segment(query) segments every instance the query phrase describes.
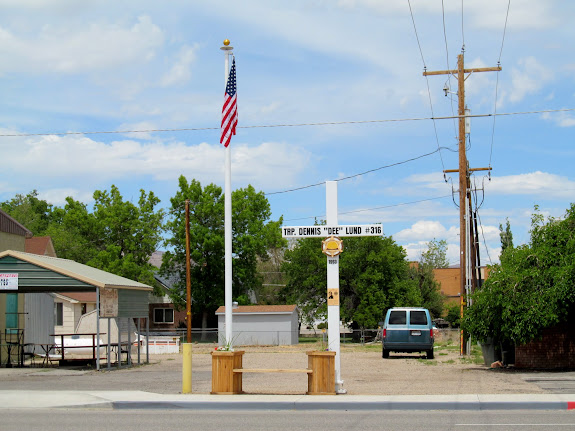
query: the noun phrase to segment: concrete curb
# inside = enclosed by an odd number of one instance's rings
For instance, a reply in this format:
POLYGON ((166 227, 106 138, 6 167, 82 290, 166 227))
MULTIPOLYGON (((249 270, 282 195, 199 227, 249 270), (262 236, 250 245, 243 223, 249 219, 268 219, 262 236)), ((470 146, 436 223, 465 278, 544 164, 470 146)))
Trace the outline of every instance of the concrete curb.
POLYGON ((503 397, 499 396, 479 395, 445 396, 440 397, 430 396, 399 396, 395 397, 385 396, 323 397, 314 397, 278 398, 274 396, 253 396, 245 395, 232 399, 225 397, 219 397, 215 399, 204 399, 131 401, 117 401, 112 403, 114 409, 164 409, 168 408, 181 409, 224 410, 296 410, 300 411, 319 410, 375 411, 382 410, 469 410, 474 411, 497 410, 566 410, 575 408, 575 403, 568 401, 575 399, 575 395, 571 396, 538 395, 533 397, 516 395, 503 397))
POLYGON ((0 391, 0 409, 80 408, 130 410, 188 409, 203 410, 296 410, 301 411, 320 410, 355 411, 402 410, 406 411, 427 410, 466 410, 471 411, 500 410, 568 410, 575 409, 575 394, 521 394, 513 395, 487 394, 404 396, 369 396, 353 395, 331 396, 279 395, 170 395, 136 391, 0 391))
POLYGON ((113 409, 122 410, 182 409, 201 410, 265 410, 284 411, 288 410, 301 411, 327 410, 348 411, 381 411, 385 410, 418 411, 443 410, 454 411, 476 411, 497 410, 501 411, 512 410, 568 410, 568 402, 524 402, 492 403, 440 402, 376 402, 354 403, 322 403, 264 402, 245 402, 241 403, 231 402, 204 403, 191 401, 185 402, 125 401, 112 403, 113 409))

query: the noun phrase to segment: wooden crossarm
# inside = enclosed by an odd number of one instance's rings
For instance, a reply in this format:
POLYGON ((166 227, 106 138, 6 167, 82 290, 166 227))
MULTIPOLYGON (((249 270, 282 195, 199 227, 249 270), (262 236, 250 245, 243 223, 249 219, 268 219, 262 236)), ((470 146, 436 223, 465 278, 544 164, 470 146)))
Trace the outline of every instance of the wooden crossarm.
POLYGON ((309 369, 245 369, 233 369, 233 373, 303 373, 312 374, 313 371, 309 369))

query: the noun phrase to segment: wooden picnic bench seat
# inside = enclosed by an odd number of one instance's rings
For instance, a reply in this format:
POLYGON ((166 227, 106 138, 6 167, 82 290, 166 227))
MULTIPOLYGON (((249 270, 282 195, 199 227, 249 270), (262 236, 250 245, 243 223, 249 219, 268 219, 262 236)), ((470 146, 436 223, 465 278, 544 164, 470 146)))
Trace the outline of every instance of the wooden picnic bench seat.
POLYGON ((233 373, 303 373, 312 374, 314 370, 308 369, 246 369, 243 368, 239 369, 233 369, 233 373))
POLYGON ((242 378, 245 373, 302 373, 307 375, 308 383, 308 390, 306 393, 310 395, 326 395, 331 394, 335 395, 335 369, 334 364, 335 352, 307 352, 308 358, 308 368, 304 369, 288 368, 262 368, 258 369, 243 368, 242 361, 242 357, 245 351, 229 352, 218 352, 212 352, 212 394, 239 394, 244 393, 242 386, 242 378))

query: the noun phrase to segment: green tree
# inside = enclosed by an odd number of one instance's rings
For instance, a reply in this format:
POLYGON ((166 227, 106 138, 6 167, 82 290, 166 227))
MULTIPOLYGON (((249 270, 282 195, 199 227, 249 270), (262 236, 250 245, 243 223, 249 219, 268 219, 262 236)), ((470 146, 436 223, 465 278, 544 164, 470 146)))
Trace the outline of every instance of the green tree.
POLYGON ((18 194, 10 200, 0 203, 0 208, 32 232, 36 236, 43 236, 49 225, 52 211, 52 205, 45 201, 38 198, 38 192, 34 190, 26 195, 18 194))
POLYGON ((95 202, 94 206, 95 232, 99 233, 101 246, 98 252, 87 264, 152 286, 155 284, 154 277, 154 268, 149 262, 149 258, 162 242, 162 235, 164 210, 154 210, 160 201, 152 192, 147 193, 140 189, 140 196, 137 205, 129 201, 124 201, 117 187, 113 185, 110 191, 94 191, 95 202))
POLYGON ((326 256, 321 253, 321 238, 306 238, 297 240, 296 246, 285 251, 282 269, 286 278, 286 286, 280 290, 280 298, 282 302, 298 305, 300 323, 305 326, 313 326, 315 320, 325 320, 327 316, 327 265, 326 256))
POLYGON ((445 319, 446 320, 450 323, 452 327, 459 327, 460 323, 461 312, 460 309, 460 305, 459 305, 455 303, 451 303, 445 307, 447 311, 445 319))
POLYGON ((61 258, 69 259, 81 263, 86 264, 97 255, 98 251, 104 246, 104 242, 97 225, 97 221, 93 214, 88 211, 87 205, 75 200, 71 197, 67 197, 65 206, 61 208, 56 206, 52 211, 50 224, 44 233, 44 235, 50 236, 57 254, 61 258))
POLYGON ((573 203, 563 219, 549 218, 546 222, 541 214, 537 212, 533 215, 529 244, 507 249, 501 256, 501 263, 492 267, 490 274, 483 287, 472 296, 472 305, 464 315, 462 325, 474 338, 484 341, 491 338, 497 343, 505 343, 524 344, 538 337, 543 329, 567 320, 567 317, 575 312, 575 238, 575 206, 573 203))
MULTIPOLYGON (((375 328, 383 318, 386 309, 395 306, 420 306, 422 300, 416 284, 409 276, 409 268, 404 249, 396 244, 391 237, 351 237, 344 239, 345 250, 340 256, 340 314, 343 322, 350 322, 355 328, 375 328)), ((285 262, 283 267, 288 281, 283 293, 287 301, 296 303, 302 312, 302 323, 308 325, 324 317, 327 310, 326 290, 327 286, 327 260, 321 251, 321 238, 299 239, 297 246, 285 253, 285 262)))
POLYGON ((435 280, 434 273, 434 268, 444 268, 448 267, 447 252, 447 240, 442 240, 438 241, 434 239, 427 244, 427 250, 421 253, 421 258, 417 265, 411 268, 411 276, 417 281, 422 299, 422 306, 430 310, 433 317, 440 317, 443 313, 445 299, 440 290, 440 284, 435 280))
POLYGON ((261 277, 262 281, 261 287, 255 290, 257 303, 261 305, 272 305, 280 303, 280 294, 282 289, 286 283, 286 277, 282 270, 282 266, 284 259, 285 248, 281 247, 273 247, 268 250, 268 260, 259 259, 257 269, 258 273, 261 277))
POLYGON ((424 264, 433 268, 446 268, 449 266, 449 262, 447 258, 447 247, 448 245, 446 240, 438 240, 434 239, 427 243, 427 250, 423 252, 421 256, 420 263, 424 264))
POLYGON ((137 205, 123 199, 117 187, 113 185, 109 191, 94 191, 94 211, 90 212, 85 204, 68 197, 63 207, 56 207, 43 200, 38 199, 36 190, 25 196, 18 195, 13 199, 1 204, 2 208, 38 236, 49 235, 52 239, 58 257, 69 259, 154 286, 153 267, 147 262, 162 240, 164 211, 154 209, 160 201, 152 192, 140 191, 140 197, 137 205))
POLYGON ((502 249, 502 254, 506 249, 510 248, 513 248, 513 236, 511 231, 509 219, 507 217, 506 219, 506 224, 505 229, 504 229, 502 224, 499 225, 500 237, 502 249))
MULTIPOLYGON (((181 306, 185 305, 186 287, 185 264, 186 260, 185 241, 185 201, 190 200, 191 295, 193 313, 202 313, 202 328, 207 327, 207 319, 225 300, 224 283, 225 271, 224 262, 224 196, 220 187, 210 184, 202 188, 201 183, 193 179, 189 183, 183 175, 179 177, 179 190, 171 200, 170 219, 166 227, 171 236, 165 241, 170 250, 164 254, 161 272, 176 281, 171 295, 174 301, 181 306)), ((257 274, 257 266, 258 258, 266 260, 268 248, 283 244, 280 228, 281 220, 277 222, 269 220, 271 213, 268 202, 263 193, 255 191, 253 187, 249 186, 244 189, 238 189, 232 193, 233 273, 233 297, 238 298, 251 292, 261 286, 261 278, 257 274)))

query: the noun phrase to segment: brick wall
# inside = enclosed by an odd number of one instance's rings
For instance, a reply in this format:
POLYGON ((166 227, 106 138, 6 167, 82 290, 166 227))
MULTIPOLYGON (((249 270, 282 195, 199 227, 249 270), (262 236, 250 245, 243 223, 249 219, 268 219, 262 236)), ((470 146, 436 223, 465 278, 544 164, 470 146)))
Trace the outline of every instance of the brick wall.
POLYGON ((575 322, 565 322, 554 327, 545 329, 542 338, 521 346, 516 347, 515 352, 515 367, 520 368, 534 368, 555 369, 566 368, 575 369, 575 322))

